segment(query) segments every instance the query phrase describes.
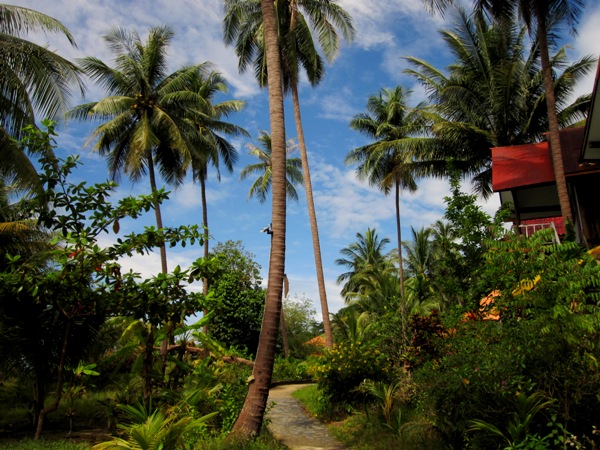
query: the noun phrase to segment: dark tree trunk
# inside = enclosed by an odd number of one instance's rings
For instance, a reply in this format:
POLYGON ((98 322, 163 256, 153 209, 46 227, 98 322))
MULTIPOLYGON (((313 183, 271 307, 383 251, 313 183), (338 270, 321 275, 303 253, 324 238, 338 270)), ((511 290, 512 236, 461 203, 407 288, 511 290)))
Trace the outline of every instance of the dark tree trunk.
POLYGON ((38 416, 34 438, 34 440, 39 440, 42 436, 45 419, 48 414, 58 409, 62 397, 64 373, 70 334, 73 326, 73 320, 70 316, 67 320, 66 327, 63 339, 63 344, 61 350, 57 372, 56 390, 54 403, 47 407, 41 409, 38 416))
POLYGON ((148 333, 146 340, 142 368, 143 390, 143 396, 144 404, 148 407, 152 391, 153 366, 154 358, 154 325, 149 324, 148 333))

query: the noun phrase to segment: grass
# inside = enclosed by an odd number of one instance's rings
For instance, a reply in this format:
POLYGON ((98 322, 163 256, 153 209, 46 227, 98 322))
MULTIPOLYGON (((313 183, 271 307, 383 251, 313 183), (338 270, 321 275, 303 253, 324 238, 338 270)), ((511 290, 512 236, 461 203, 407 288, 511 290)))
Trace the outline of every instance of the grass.
MULTIPOLYGON (((407 433, 403 436, 397 434, 388 427, 381 424, 376 418, 376 414, 353 410, 350 414, 347 409, 345 414, 340 414, 344 419, 329 422, 328 427, 335 438, 354 450, 412 450, 416 448, 423 450, 439 450, 445 448, 441 442, 423 433, 411 436, 407 433)), ((296 391, 292 395, 299 400, 310 414, 320 419, 326 418, 329 413, 334 409, 321 394, 316 385, 309 385, 296 391)))
POLYGON ((51 441, 41 440, 35 441, 31 439, 24 439, 19 441, 8 441, 4 442, 0 441, 0 450, 86 450, 90 449, 90 445, 83 443, 78 443, 62 440, 51 441))
POLYGON ((226 436, 217 437, 204 440, 196 445, 196 450, 284 450, 288 448, 279 443, 268 433, 262 433, 254 440, 237 443, 228 441, 226 436))
POLYGON ((311 384, 301 388, 293 392, 292 395, 293 397, 298 399, 302 403, 309 413, 315 417, 319 417, 321 408, 318 389, 316 384, 311 384))
MULTIPOLYGON (((226 436, 215 437, 207 439, 197 443, 195 448, 198 450, 285 450, 286 447, 278 443, 272 436, 267 433, 263 433, 257 439, 243 443, 235 443, 226 440, 226 436)), ((91 449, 91 445, 86 443, 67 441, 68 440, 41 440, 35 441, 31 439, 24 439, 22 440, 12 440, 0 441, 0 450, 87 450, 91 449)))

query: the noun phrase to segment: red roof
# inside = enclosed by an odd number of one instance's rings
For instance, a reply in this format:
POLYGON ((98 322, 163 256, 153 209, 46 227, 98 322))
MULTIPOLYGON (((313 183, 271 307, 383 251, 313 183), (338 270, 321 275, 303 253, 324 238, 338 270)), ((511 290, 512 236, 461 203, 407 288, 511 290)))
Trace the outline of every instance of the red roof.
MULTIPOLYGON (((493 190, 497 192, 527 186, 532 186, 547 183, 555 183, 553 168, 552 157, 549 150, 548 141, 538 143, 492 148, 492 178, 493 190)), ((584 127, 563 129, 559 131, 565 176, 569 176, 581 174, 590 171, 597 171, 598 168, 579 164, 579 156, 583 143, 584 127)))
POLYGON ((523 186, 527 186, 552 182, 556 181, 555 180, 552 162, 547 142, 540 143, 503 147, 497 147, 492 149, 492 183, 494 192, 501 191, 523 186))

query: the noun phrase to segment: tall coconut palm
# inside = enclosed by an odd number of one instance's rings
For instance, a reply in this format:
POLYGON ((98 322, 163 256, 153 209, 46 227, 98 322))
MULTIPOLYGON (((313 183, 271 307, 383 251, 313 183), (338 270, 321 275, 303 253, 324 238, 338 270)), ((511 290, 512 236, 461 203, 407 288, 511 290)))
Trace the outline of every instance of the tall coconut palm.
POLYGON ((269 69, 268 80, 270 128, 272 140, 272 223, 271 248, 269 263, 268 284, 263 322, 251 381, 244 404, 231 432, 236 436, 247 439, 258 434, 264 417, 272 375, 281 313, 281 302, 285 262, 286 210, 286 145, 281 63, 279 48, 279 39, 277 31, 277 18, 272 0, 261 0, 261 9, 263 18, 266 64, 269 69))
MULTIPOLYGON (((206 184, 209 166, 214 166, 219 182, 221 162, 226 170, 231 173, 234 165, 238 158, 238 153, 234 146, 221 135, 234 136, 248 136, 247 132, 242 128, 224 120, 230 115, 241 110, 245 104, 238 100, 228 100, 214 104, 215 96, 219 93, 227 93, 227 87, 224 79, 221 74, 215 71, 208 73, 197 72, 189 82, 188 89, 196 98, 189 103, 195 104, 194 108, 188 111, 188 120, 192 122, 195 132, 192 138, 193 144, 191 151, 191 165, 193 180, 201 185, 202 221, 204 232, 204 259, 209 257, 208 213, 206 195, 206 184)), ((204 279, 204 295, 208 294, 208 279, 204 279)))
MULTIPOLYGON (((425 61, 415 58, 407 58, 413 67, 407 71, 423 84, 435 109, 429 116, 433 120, 432 133, 438 142, 437 152, 428 162, 438 175, 448 175, 448 160, 453 159, 453 169, 473 177, 475 190, 485 196, 491 195, 491 148, 534 142, 542 139, 548 127, 543 80, 539 67, 539 47, 536 42, 526 43, 525 30, 509 20, 491 22, 481 11, 470 15, 459 8, 454 28, 442 31, 443 38, 455 59, 448 69, 448 74, 425 61)), ((552 57, 552 66, 562 71, 554 83, 558 101, 560 126, 571 125, 582 118, 589 103, 589 96, 582 97, 569 104, 568 100, 576 84, 593 66, 594 58, 586 57, 569 65, 563 48, 552 57)))
MULTIPOLYGON (((316 86, 324 77, 324 64, 317 45, 329 62, 333 61, 339 50, 339 39, 338 30, 347 41, 351 41, 355 35, 351 17, 335 0, 278 0, 274 2, 277 16, 284 88, 284 92, 291 92, 293 103, 296 128, 300 150, 311 230, 317 277, 325 334, 326 346, 331 347, 333 343, 323 271, 317 220, 314 202, 308 157, 302 124, 298 87, 301 65, 304 70, 311 85, 316 86)), ((262 18, 257 12, 258 0, 227 0, 226 5, 227 13, 224 22, 225 43, 230 44, 235 43, 235 49, 239 59, 239 69, 243 72, 252 64, 260 85, 265 86, 267 74, 264 63, 264 43, 262 31, 262 18)))
MULTIPOLYGON (((185 112, 188 107, 193 109, 195 97, 189 94, 188 84, 198 73, 206 68, 202 65, 184 67, 171 74, 167 74, 167 48, 174 34, 170 28, 164 26, 150 29, 145 43, 136 32, 128 32, 122 29, 114 29, 103 38, 115 56, 115 68, 94 57, 83 58, 80 62, 83 71, 105 89, 109 95, 102 100, 83 104, 71 110, 70 115, 81 120, 99 120, 104 122, 93 131, 90 141, 96 141, 95 148, 100 154, 107 157, 109 172, 113 178, 117 178, 122 170, 135 182, 148 172, 152 193, 157 192, 156 165, 167 183, 177 184, 181 182, 185 172, 186 163, 191 160, 189 136, 194 136, 194 122, 186 120, 185 112)), ((163 243, 160 247, 162 272, 167 273, 166 248, 163 243)), ((161 229, 163 225, 159 202, 155 201, 156 226, 161 229)))
MULTIPOLYGON (((552 63, 549 49, 552 43, 550 28, 560 22, 567 22, 572 31, 577 22, 584 4, 583 0, 475 0, 476 10, 485 11, 500 20, 518 15, 522 18, 530 32, 539 43, 541 64, 548 118, 548 134, 562 216, 572 222, 572 212, 565 178, 559 134, 560 125, 558 116, 552 63)), ((432 10, 436 10, 443 13, 448 6, 453 4, 455 0, 422 0, 432 10)))
POLYGON ((403 336, 407 337, 406 330, 406 304, 404 296, 404 278, 402 246, 400 202, 400 193, 402 189, 413 192, 417 189, 416 180, 417 170, 414 162, 415 156, 414 149, 422 142, 421 138, 413 136, 423 130, 423 117, 421 113, 422 105, 411 109, 407 104, 407 98, 410 92, 399 86, 393 89, 382 89, 380 94, 369 98, 367 104, 367 113, 358 114, 351 120, 350 127, 372 138, 374 142, 352 150, 346 157, 346 164, 358 163, 356 171, 359 178, 368 179, 371 185, 376 186, 387 195, 393 189, 395 194, 398 264, 399 279, 402 298, 403 336))
POLYGON ((38 185, 36 169, 11 138, 21 139, 22 129, 27 125, 35 126, 35 116, 56 120, 67 107, 73 88, 78 88, 83 93, 83 85, 80 78, 80 73, 76 66, 45 46, 37 45, 25 39, 25 35, 30 32, 55 33, 63 36, 75 47, 75 42, 69 30, 58 21, 37 11, 13 5, 0 4, 0 51, 2 55, 0 59, 0 150, 3 156, 0 161, 0 177, 11 177, 24 186, 30 187, 38 185))
MULTIPOLYGON (((272 142, 270 134, 263 130, 257 140, 261 143, 261 147, 248 144, 249 154, 257 158, 261 161, 244 167, 240 173, 240 180, 244 180, 253 174, 258 174, 258 177, 252 184, 249 191, 248 198, 256 197, 260 203, 265 203, 272 184, 272 142)), ((286 192, 288 200, 298 200, 298 194, 295 186, 302 183, 303 179, 301 169, 301 162, 299 158, 286 158, 286 192)), ((291 153, 297 147, 291 139, 286 142, 286 153, 291 153)))

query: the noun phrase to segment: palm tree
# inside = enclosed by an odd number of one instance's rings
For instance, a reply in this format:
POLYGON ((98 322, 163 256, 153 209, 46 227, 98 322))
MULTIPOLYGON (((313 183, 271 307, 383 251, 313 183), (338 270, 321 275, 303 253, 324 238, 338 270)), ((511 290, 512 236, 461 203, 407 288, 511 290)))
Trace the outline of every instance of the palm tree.
POLYGON ((268 284, 263 321, 252 377, 244 404, 232 431, 233 435, 247 439, 258 434, 264 417, 272 375, 279 328, 279 321, 281 314, 281 302, 285 264, 286 208, 286 146, 281 63, 277 27, 277 18, 272 0, 261 0, 261 9, 263 18, 266 64, 269 69, 268 76, 270 127, 272 139, 272 223, 271 250, 269 262, 268 284))
MULTIPOLYGON (((201 188, 202 214, 202 220, 204 231, 204 259, 209 257, 208 214, 206 196, 206 184, 209 166, 212 165, 216 170, 219 182, 221 162, 230 174, 238 157, 237 151, 231 143, 224 138, 222 134, 230 136, 248 136, 247 132, 243 128, 222 120, 233 113, 242 110, 244 103, 238 100, 228 100, 214 104, 215 94, 228 92, 225 81, 221 74, 215 71, 205 74, 198 71, 189 82, 188 90, 197 97, 194 101, 196 107, 190 111, 188 120, 192 122, 195 132, 192 140, 196 142, 191 151, 191 164, 193 180, 199 183, 201 188)), ((204 278, 204 295, 208 294, 208 279, 204 278)))
MULTIPOLYGON (((240 173, 240 180, 244 180, 249 176, 253 174, 258 174, 258 177, 252 184, 249 191, 248 198, 256 197, 260 203, 265 203, 272 184, 272 142, 271 137, 267 131, 262 131, 257 140, 261 143, 261 147, 248 144, 249 154, 259 159, 259 163, 251 164, 242 169, 240 173)), ((301 162, 299 158, 286 158, 286 193, 289 200, 298 200, 298 194, 295 186, 302 183, 303 179, 301 169, 301 162)), ((296 146, 292 140, 286 141, 286 153, 288 154, 295 150, 296 146)))
MULTIPOLYGON (((583 0, 475 0, 476 10, 485 11, 498 19, 513 18, 517 14, 522 18, 531 34, 535 34, 535 38, 539 43, 542 75, 547 108, 550 147, 553 163, 560 205, 563 217, 567 220, 572 221, 572 213, 565 178, 559 134, 559 121, 552 64, 549 48, 552 43, 550 30, 553 26, 566 21, 573 31, 583 8, 583 0)), ((431 10, 437 10, 443 13, 448 6, 453 4, 455 0, 423 0, 431 10)))
POLYGON ((398 86, 393 89, 382 89, 380 94, 369 98, 367 104, 367 113, 358 114, 352 119, 350 126, 376 141, 353 150, 346 156, 346 164, 358 163, 356 171, 359 178, 367 178, 371 185, 377 186, 387 195, 393 187, 395 195, 398 265, 400 288, 402 299, 403 336, 406 336, 406 306, 404 296, 404 278, 401 229, 400 192, 403 188, 413 193, 417 188, 415 177, 418 167, 413 163, 415 156, 414 149, 423 143, 421 138, 411 137, 423 129, 423 121, 421 113, 422 104, 411 110, 407 105, 407 98, 410 92, 398 86))
POLYGON ((406 251, 406 255, 407 271, 413 280, 411 284, 412 295, 420 302, 424 300, 431 295, 431 278, 434 267, 435 259, 433 242, 431 238, 433 231, 431 228, 423 228, 416 230, 411 226, 411 231, 412 239, 408 242, 403 243, 403 246, 406 251))
MULTIPOLYGON (((452 169, 472 176, 476 191, 486 197, 491 194, 491 148, 534 142, 542 139, 548 128, 547 109, 544 100, 545 93, 539 68, 539 47, 534 41, 529 47, 525 40, 525 30, 508 20, 491 23, 482 12, 470 15, 459 9, 454 29, 442 31, 443 37, 455 58, 447 75, 427 62, 416 58, 407 58, 414 68, 406 70, 424 86, 435 109, 428 115, 432 122, 432 134, 438 142, 437 151, 428 161, 436 175, 449 175, 448 160, 453 159, 452 169)), ((571 125, 584 116, 590 96, 581 97, 571 104, 566 103, 575 85, 593 66, 593 58, 587 57, 568 65, 564 48, 553 55, 553 66, 563 70, 555 83, 560 109, 559 115, 561 126, 571 125)))
MULTIPOLYGON (((325 334, 326 346, 331 347, 333 343, 323 271, 317 220, 315 211, 309 165, 302 123, 298 89, 301 65, 304 69, 311 86, 316 86, 324 77, 324 63, 315 44, 316 42, 329 62, 334 61, 339 49, 338 29, 348 42, 355 36, 351 18, 334 0, 279 0, 275 2, 278 26, 284 88, 284 92, 291 92, 294 110, 294 115, 300 150, 315 262, 325 334), (313 29, 317 38, 313 39, 313 29)), ((228 45, 235 41, 235 49, 239 59, 239 69, 243 72, 252 64, 261 87, 265 85, 267 75, 264 64, 264 43, 262 31, 262 18, 257 12, 258 0, 229 0, 225 2, 227 12, 224 22, 225 41, 228 45)))
POLYGON ((55 247, 51 243, 51 233, 38 225, 37 218, 32 215, 31 211, 32 201, 26 198, 13 202, 9 201, 15 193, 15 186, 5 185, 0 179, 0 271, 7 267, 7 256, 19 256, 19 264, 33 263, 41 268, 47 263, 47 253, 55 247))
MULTIPOLYGON (((184 67, 171 74, 167 74, 167 48, 174 34, 169 27, 156 27, 149 30, 148 38, 144 43, 136 32, 129 33, 122 29, 114 29, 104 38, 115 56, 116 67, 111 67, 95 57, 88 57, 81 60, 81 65, 84 72, 103 87, 110 95, 102 100, 81 105, 71 110, 70 115, 81 120, 97 120, 106 121, 93 131, 90 141, 96 140, 95 149, 107 158, 110 175, 116 179, 122 170, 134 181, 138 180, 148 171, 152 194, 157 192, 155 166, 159 167, 160 172, 167 183, 179 184, 183 178, 187 162, 191 160, 189 139, 195 132, 193 121, 186 120, 185 113, 187 107, 194 109, 196 97, 190 94, 188 88, 189 82, 207 67, 200 65, 184 67)), ((158 199, 155 203, 156 222, 159 229, 164 228, 158 199)), ((167 273, 166 250, 164 244, 160 247, 162 272, 167 273)))
POLYGON ((12 178, 24 186, 30 187, 39 185, 35 168, 11 138, 19 139, 23 137, 22 130, 26 125, 35 126, 35 114, 54 121, 66 109, 73 87, 77 87, 83 93, 83 86, 78 68, 73 64, 46 47, 28 41, 23 36, 30 32, 55 33, 62 35, 75 47, 75 42, 68 29, 55 19, 34 10, 12 5, 0 4, 0 50, 2 54, 0 61, 0 150, 3 156, 0 162, 0 176, 12 178))
POLYGON ((348 303, 354 294, 365 294, 369 284, 368 280, 378 275, 379 273, 388 272, 394 268, 391 259, 388 254, 384 252, 385 246, 390 242, 388 238, 380 239, 375 229, 368 228, 365 234, 359 233, 356 234, 356 241, 341 250, 342 258, 338 258, 335 262, 338 266, 346 267, 347 271, 338 276, 337 281, 338 285, 344 283, 341 293, 348 303))

